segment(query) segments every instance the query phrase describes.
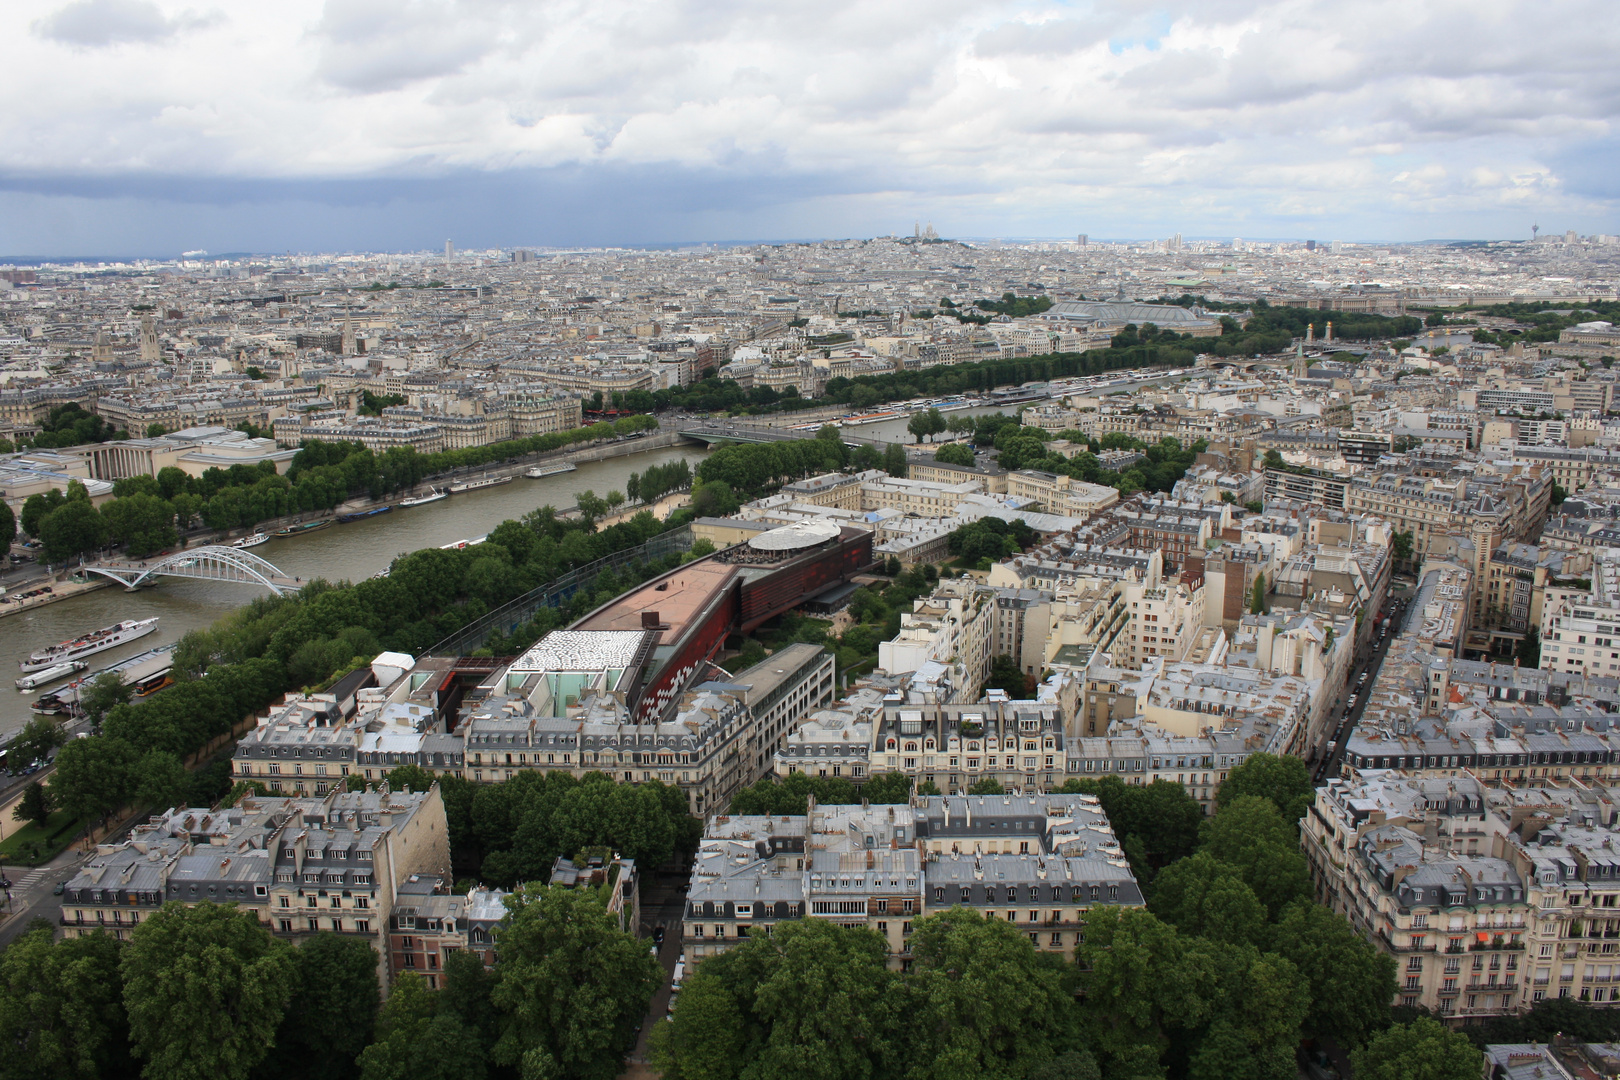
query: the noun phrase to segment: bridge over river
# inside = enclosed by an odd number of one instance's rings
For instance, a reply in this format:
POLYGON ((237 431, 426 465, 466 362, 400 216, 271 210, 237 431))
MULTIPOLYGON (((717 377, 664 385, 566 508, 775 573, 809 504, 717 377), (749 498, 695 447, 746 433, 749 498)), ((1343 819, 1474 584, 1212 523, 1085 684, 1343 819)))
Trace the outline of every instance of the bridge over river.
POLYGON ((122 583, 131 591, 155 584, 158 577, 175 577, 263 586, 278 594, 296 592, 304 584, 250 551, 226 545, 207 545, 144 561, 128 560, 109 560, 83 567, 84 573, 100 575, 122 583))
MULTIPOLYGON (((708 422, 690 422, 679 425, 676 430, 680 436, 714 445, 724 443, 763 443, 793 441, 816 438, 819 430, 797 430, 712 421, 708 422)), ((870 445, 882 449, 888 444, 884 441, 851 436, 840 431, 840 439, 848 446, 870 445)))

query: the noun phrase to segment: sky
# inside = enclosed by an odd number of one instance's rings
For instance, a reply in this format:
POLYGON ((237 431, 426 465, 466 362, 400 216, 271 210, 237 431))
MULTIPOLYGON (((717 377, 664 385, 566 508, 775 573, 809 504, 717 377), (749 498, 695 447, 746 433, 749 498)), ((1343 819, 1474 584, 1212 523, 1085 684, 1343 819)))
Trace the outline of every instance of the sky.
POLYGON ((1620 22, 1607 2, 1562 0, 1178 0, 1170 3, 833 0, 280 0, 275 4, 202 0, 5 0, 0 5, 0 56, 12 91, 0 116, 0 254, 169 256, 182 251, 314 251, 596 245, 888 235, 931 221, 942 236, 1281 237, 1370 241, 1525 238, 1535 223, 1545 232, 1620 233, 1620 22))

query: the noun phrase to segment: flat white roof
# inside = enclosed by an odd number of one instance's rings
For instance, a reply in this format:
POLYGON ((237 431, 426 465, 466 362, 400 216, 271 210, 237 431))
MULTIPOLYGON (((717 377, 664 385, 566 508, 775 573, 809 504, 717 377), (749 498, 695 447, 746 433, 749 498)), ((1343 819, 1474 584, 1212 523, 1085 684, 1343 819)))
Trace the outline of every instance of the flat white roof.
POLYGON ((645 631, 583 630, 557 630, 549 634, 514 662, 509 670, 521 672, 600 671, 626 668, 634 661, 645 635, 645 631))

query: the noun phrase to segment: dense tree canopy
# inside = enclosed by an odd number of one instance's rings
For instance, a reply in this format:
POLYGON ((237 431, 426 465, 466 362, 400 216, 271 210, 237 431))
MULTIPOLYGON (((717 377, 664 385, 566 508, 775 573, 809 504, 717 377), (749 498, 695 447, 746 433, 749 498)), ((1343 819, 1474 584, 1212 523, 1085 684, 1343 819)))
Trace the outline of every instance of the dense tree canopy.
POLYGON ((40 433, 24 440, 26 444, 35 448, 60 448, 129 438, 128 432, 118 430, 98 416, 87 411, 78 403, 70 402, 52 408, 42 422, 40 433))
POLYGON ((431 993, 421 974, 407 971, 398 976, 377 1021, 377 1039, 360 1054, 361 1080, 482 1080, 486 1075, 486 1044, 479 1031, 469 1025, 456 1013, 451 996, 431 993))
POLYGON ((547 774, 525 772, 503 783, 474 785, 470 803, 450 806, 452 836, 465 837, 463 846, 453 847, 453 856, 465 870, 478 873, 488 883, 508 887, 527 881, 547 879, 556 857, 573 857, 585 849, 607 848, 649 869, 661 865, 677 850, 693 850, 698 826, 682 789, 655 782, 640 784, 617 783, 603 773, 593 772, 580 779, 563 772, 547 774))
POLYGON ((1290 902, 1310 897, 1310 888, 1306 860, 1300 850, 1293 825, 1284 819, 1270 800, 1261 796, 1245 795, 1231 801, 1203 826, 1201 848, 1215 859, 1234 868, 1275 919, 1290 902))
POLYGON ((1021 518, 1010 522, 994 517, 986 517, 955 528, 947 539, 948 550, 965 561, 976 563, 982 560, 998 561, 1023 551, 1034 541, 1036 534, 1021 518))
POLYGON ((706 457, 697 470, 698 479, 707 482, 722 481, 733 490, 753 498, 788 481, 841 469, 848 459, 848 450, 839 437, 825 438, 818 434, 818 438, 766 443, 740 443, 721 446, 706 457))
POLYGON ((492 1001, 500 1013, 500 1036, 493 1049, 493 1059, 528 1076, 607 1080, 620 1072, 620 1054, 634 1037, 629 1025, 642 1016, 663 972, 642 943, 619 927, 595 893, 567 888, 527 887, 507 897, 509 916, 498 932, 501 978, 492 991, 492 1001))
POLYGON ((1305 763, 1297 757, 1257 753, 1251 755, 1241 764, 1230 771, 1217 790, 1216 803, 1218 808, 1225 808, 1243 796, 1259 796, 1271 801, 1286 821, 1297 823, 1304 816, 1315 796, 1315 790, 1305 763))
POLYGON ((275 1037, 275 1046, 258 1071, 285 1080, 341 1080, 353 1076, 359 1056, 373 1038, 372 1018, 377 1014, 379 1002, 378 975, 379 955, 367 940, 325 932, 310 935, 292 952, 294 989, 275 1037))
POLYGON ((8 1051, 0 1059, 0 1078, 7 1080, 91 1080, 128 1075, 131 1069, 120 969, 121 945, 110 936, 99 935, 54 941, 52 928, 40 920, 0 952, 0 1037, 8 1051))
POLYGON ((1425 1016, 1408 1025, 1395 1025, 1372 1037, 1367 1045, 1352 1052, 1351 1060, 1357 1080, 1476 1080, 1481 1074, 1483 1055, 1462 1035, 1425 1016))
POLYGON ((253 913, 205 902, 189 908, 172 901, 146 918, 135 930, 120 962, 131 1041, 146 1080, 245 1080, 269 1050, 298 982, 290 945, 272 937, 253 913))

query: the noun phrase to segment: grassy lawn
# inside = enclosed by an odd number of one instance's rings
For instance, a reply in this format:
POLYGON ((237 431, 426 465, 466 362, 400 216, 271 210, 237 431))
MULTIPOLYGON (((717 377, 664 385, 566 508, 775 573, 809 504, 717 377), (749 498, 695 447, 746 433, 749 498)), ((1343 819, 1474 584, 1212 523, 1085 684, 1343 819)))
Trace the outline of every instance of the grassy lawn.
POLYGON ((48 861, 68 845, 79 832, 83 824, 83 820, 72 818, 66 811, 57 811, 51 815, 44 827, 32 822, 27 823, 18 831, 0 843, 0 859, 9 864, 38 865, 48 861))

